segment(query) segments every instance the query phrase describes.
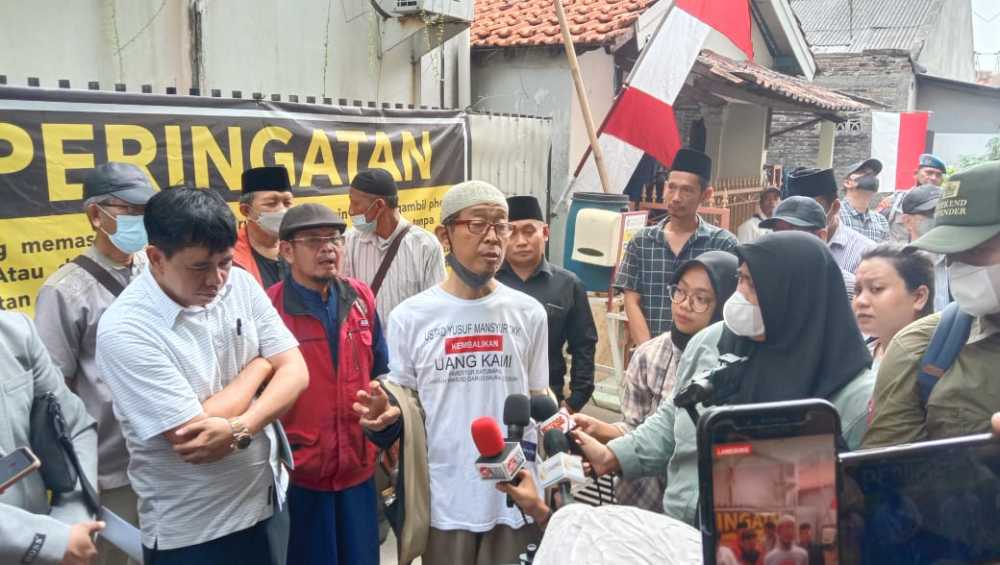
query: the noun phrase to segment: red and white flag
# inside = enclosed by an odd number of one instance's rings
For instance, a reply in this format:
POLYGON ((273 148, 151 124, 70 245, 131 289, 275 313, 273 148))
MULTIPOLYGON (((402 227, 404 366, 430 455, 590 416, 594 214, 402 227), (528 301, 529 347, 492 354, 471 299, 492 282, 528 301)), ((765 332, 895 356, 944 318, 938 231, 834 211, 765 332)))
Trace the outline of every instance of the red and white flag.
MULTIPOLYGON (((672 106, 688 75, 710 31, 714 29, 727 37, 751 59, 753 55, 749 0, 676 0, 658 30, 650 40, 632 73, 629 81, 619 93, 599 132, 598 142, 602 150, 611 192, 622 193, 644 152, 653 156, 661 163, 669 165, 681 143, 672 106)), ((602 188, 592 152, 588 149, 576 171, 576 177, 568 192, 601 192, 602 188)))
POLYGON ((924 153, 926 142, 929 112, 906 112, 902 113, 882 112, 872 112, 872 137, 871 156, 882 161, 883 169, 879 176, 883 187, 899 190, 905 190, 911 188, 914 182, 913 175, 918 166, 920 154, 924 153))

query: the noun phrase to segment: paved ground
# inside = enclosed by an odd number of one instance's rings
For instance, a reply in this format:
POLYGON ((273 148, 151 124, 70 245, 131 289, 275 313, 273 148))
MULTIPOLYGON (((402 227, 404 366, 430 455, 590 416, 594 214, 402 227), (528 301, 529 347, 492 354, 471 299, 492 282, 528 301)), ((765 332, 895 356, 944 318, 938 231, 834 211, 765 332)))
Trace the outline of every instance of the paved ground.
MULTIPOLYGON (((381 547, 381 565, 398 565, 398 558, 396 548, 396 539, 390 530, 389 536, 386 541, 381 547)), ((587 414, 606 421, 616 421, 621 417, 618 413, 595 406, 591 403, 584 407, 583 412, 587 414)), ((420 565, 421 560, 417 559, 412 565, 420 565)))

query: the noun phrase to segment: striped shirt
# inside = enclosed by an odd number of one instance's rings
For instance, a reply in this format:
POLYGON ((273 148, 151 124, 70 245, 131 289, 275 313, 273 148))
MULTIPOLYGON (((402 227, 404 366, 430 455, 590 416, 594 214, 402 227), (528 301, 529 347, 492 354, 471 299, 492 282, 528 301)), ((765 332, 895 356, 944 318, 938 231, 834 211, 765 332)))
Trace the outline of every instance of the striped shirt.
MULTIPOLYGON (((413 226, 404 236, 397 254, 384 279, 376 298, 376 307, 383 330, 386 331, 390 312, 403 301, 443 281, 445 277, 444 253, 436 237, 426 230, 413 226)), ((355 229, 347 231, 343 275, 360 280, 370 286, 391 243, 409 222, 401 217, 399 224, 387 240, 374 233, 362 233, 355 229)))
POLYGON ((855 273, 864 253, 878 244, 856 231, 841 224, 828 242, 831 254, 841 269, 851 273, 855 273))
POLYGON ((253 277, 242 269, 234 268, 218 297, 205 307, 182 307, 165 294, 149 270, 143 271, 106 311, 98 325, 96 358, 101 374, 109 388, 130 456, 128 475, 138 497, 143 546, 168 550, 200 544, 251 527, 270 516, 277 455, 272 427, 257 435, 247 450, 236 451, 213 463, 193 465, 181 460, 163 434, 202 414, 202 402, 224 389, 255 356, 272 357, 298 345, 253 277))
POLYGON ((677 269, 685 262, 711 250, 735 251, 737 240, 730 232, 709 223, 700 218, 697 228, 687 241, 679 254, 675 255, 665 237, 664 230, 669 217, 653 226, 646 227, 639 231, 628 244, 613 287, 637 292, 640 297, 640 307, 648 325, 651 337, 656 337, 670 330, 672 326, 671 303, 668 293, 668 287, 677 269))
POLYGON ((850 227, 875 242, 882 242, 888 240, 890 236, 890 229, 888 220, 881 214, 868 209, 861 211, 855 210, 846 198, 841 200, 840 219, 842 226, 850 227))

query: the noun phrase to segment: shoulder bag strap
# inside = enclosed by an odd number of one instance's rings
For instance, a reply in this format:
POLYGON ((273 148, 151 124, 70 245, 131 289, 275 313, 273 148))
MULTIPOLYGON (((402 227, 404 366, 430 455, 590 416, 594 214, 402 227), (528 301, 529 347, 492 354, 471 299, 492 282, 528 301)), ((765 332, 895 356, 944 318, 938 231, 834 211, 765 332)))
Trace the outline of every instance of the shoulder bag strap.
POLYGON ((125 287, 118 281, 106 270, 90 258, 84 255, 79 255, 72 260, 72 262, 87 272, 115 297, 119 296, 125 287))
POLYGON ((918 376, 918 390, 922 403, 925 407, 934 388, 942 376, 953 364, 968 339, 971 329, 973 317, 961 311, 958 306, 957 302, 951 302, 943 311, 938 325, 935 329, 928 346, 920 362, 918 376))
POLYGON ((99 496, 82 467, 71 438, 66 431, 66 422, 62 412, 61 406, 53 393, 47 393, 46 398, 51 424, 59 443, 76 472, 82 491, 84 502, 90 512, 95 516, 99 515, 100 509, 99 496))
POLYGON ((390 245, 385 256, 380 264, 370 287, 372 291, 373 295, 377 296, 388 270, 397 255, 402 240, 413 225, 408 223, 402 230, 393 240, 390 245))

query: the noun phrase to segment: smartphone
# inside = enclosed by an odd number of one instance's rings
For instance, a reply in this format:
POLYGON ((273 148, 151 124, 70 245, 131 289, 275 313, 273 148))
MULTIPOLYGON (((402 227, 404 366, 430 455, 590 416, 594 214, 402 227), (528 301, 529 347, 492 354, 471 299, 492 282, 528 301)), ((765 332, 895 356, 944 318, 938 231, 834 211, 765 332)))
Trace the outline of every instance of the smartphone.
POLYGON ((951 563, 961 564, 994 563, 1000 560, 1000 441, 989 433, 846 453, 840 455, 843 488, 840 499, 840 549, 844 563, 881 564, 912 564, 951 563))
POLYGON ((31 450, 26 447, 21 447, 13 451, 0 459, 0 491, 4 491, 25 476, 36 470, 40 467, 40 462, 31 450))
POLYGON ((837 445, 840 432, 839 414, 831 404, 822 400, 793 401, 709 408, 699 419, 697 431, 700 482, 700 519, 702 527, 704 563, 712 565, 782 563, 821 565, 838 563, 837 528, 837 506, 838 490, 837 445))

